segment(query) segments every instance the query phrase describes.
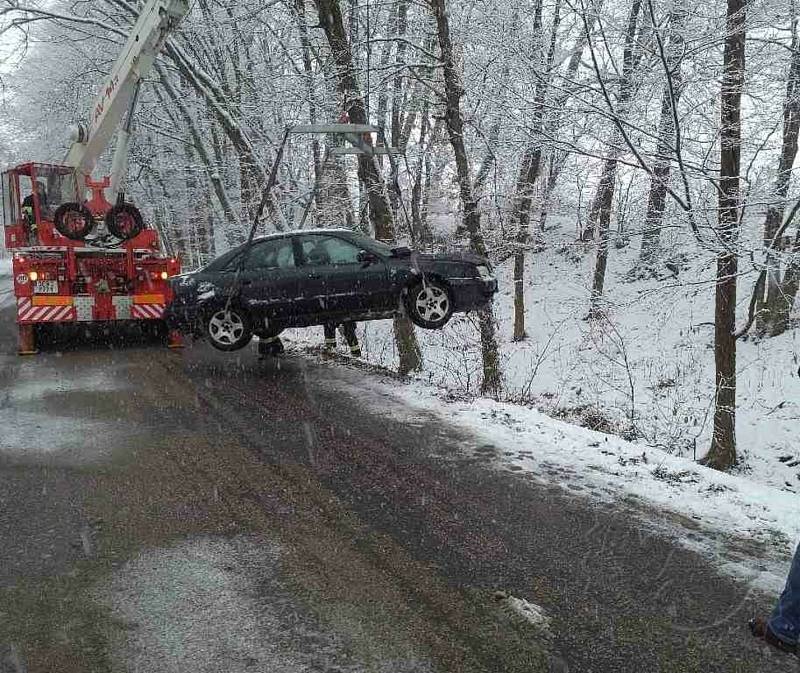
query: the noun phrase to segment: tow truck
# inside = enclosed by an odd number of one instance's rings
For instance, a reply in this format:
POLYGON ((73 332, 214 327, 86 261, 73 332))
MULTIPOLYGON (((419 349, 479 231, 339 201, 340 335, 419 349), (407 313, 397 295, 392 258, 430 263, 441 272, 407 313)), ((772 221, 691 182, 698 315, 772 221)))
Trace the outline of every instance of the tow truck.
MULTIPOLYGON (((125 200, 124 187, 129 143, 140 87, 169 36, 189 11, 188 0, 147 0, 91 109, 89 123, 73 130, 72 144, 62 164, 27 162, 2 172, 2 203, 5 245, 12 253, 13 284, 19 333, 18 354, 36 354, 37 328, 49 324, 78 323, 138 322, 145 328, 162 329, 164 308, 172 297, 168 279, 181 271, 180 259, 165 253, 156 230, 147 226, 138 208, 125 200), (96 181, 91 174, 116 132, 117 138, 110 174, 96 181)), ((180 348, 180 334, 170 331, 167 345, 180 348)))

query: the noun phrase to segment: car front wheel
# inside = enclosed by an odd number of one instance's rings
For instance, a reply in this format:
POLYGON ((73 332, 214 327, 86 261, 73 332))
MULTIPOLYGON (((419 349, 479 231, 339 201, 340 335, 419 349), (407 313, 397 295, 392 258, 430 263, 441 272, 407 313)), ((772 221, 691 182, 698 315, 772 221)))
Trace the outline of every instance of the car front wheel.
POLYGON ((417 325, 425 329, 440 329, 449 321, 453 313, 453 303, 449 288, 439 281, 432 280, 414 286, 409 289, 406 296, 406 308, 409 318, 417 325))
POLYGON ((220 309, 209 314, 206 320, 206 332, 212 346, 218 350, 227 351, 234 351, 245 347, 252 340, 252 332, 246 314, 236 307, 230 307, 220 309))

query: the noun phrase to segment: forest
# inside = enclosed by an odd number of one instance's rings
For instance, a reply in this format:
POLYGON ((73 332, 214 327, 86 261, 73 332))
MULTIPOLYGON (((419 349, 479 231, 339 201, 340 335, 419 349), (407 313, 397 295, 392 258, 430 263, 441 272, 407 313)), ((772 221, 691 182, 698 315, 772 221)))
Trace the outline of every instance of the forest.
MULTIPOLYGON (((439 333, 417 334, 406 319, 358 326, 366 360, 448 388, 456 395, 483 395, 544 410, 551 415, 697 460, 721 471, 734 469, 793 493, 799 479, 790 468, 799 413, 795 306, 800 280, 800 194, 794 174, 800 128, 800 38, 795 0, 733 0, 701 3, 671 0, 196 0, 141 92, 126 190, 186 269, 197 268, 246 238, 286 127, 345 120, 379 127, 374 143, 397 149, 384 156, 337 156, 335 137, 293 136, 279 164, 260 233, 315 227, 346 227, 421 250, 468 249, 490 258, 502 286, 492 309, 461 317, 439 333)), ((1 0, 0 13, 0 164, 60 160, 138 14, 133 0, 1 0)), ((318 335, 297 334, 297 344, 313 343, 318 335)))

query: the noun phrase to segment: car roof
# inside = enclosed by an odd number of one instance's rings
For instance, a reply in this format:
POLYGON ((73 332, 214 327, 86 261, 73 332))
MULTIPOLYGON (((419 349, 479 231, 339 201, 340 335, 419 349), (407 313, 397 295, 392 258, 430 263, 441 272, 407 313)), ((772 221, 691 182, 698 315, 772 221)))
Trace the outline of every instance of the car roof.
POLYGON ((340 227, 336 228, 315 228, 295 230, 284 232, 279 232, 258 236, 254 238, 254 242, 257 241, 267 240, 296 235, 315 234, 328 234, 332 233, 347 234, 352 234, 357 233, 349 229, 340 227))

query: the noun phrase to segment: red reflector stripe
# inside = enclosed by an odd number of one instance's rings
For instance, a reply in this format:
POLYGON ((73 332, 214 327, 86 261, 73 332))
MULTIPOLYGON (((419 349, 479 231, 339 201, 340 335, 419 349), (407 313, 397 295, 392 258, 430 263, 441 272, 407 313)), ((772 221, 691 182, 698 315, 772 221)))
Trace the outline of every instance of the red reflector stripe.
POLYGON ((75 308, 71 305, 39 306, 34 306, 30 298, 18 298, 18 322, 23 323, 72 321, 76 319, 76 313, 75 308))
POLYGON ((131 318, 136 319, 161 319, 163 315, 165 304, 133 304, 131 311, 131 318))

